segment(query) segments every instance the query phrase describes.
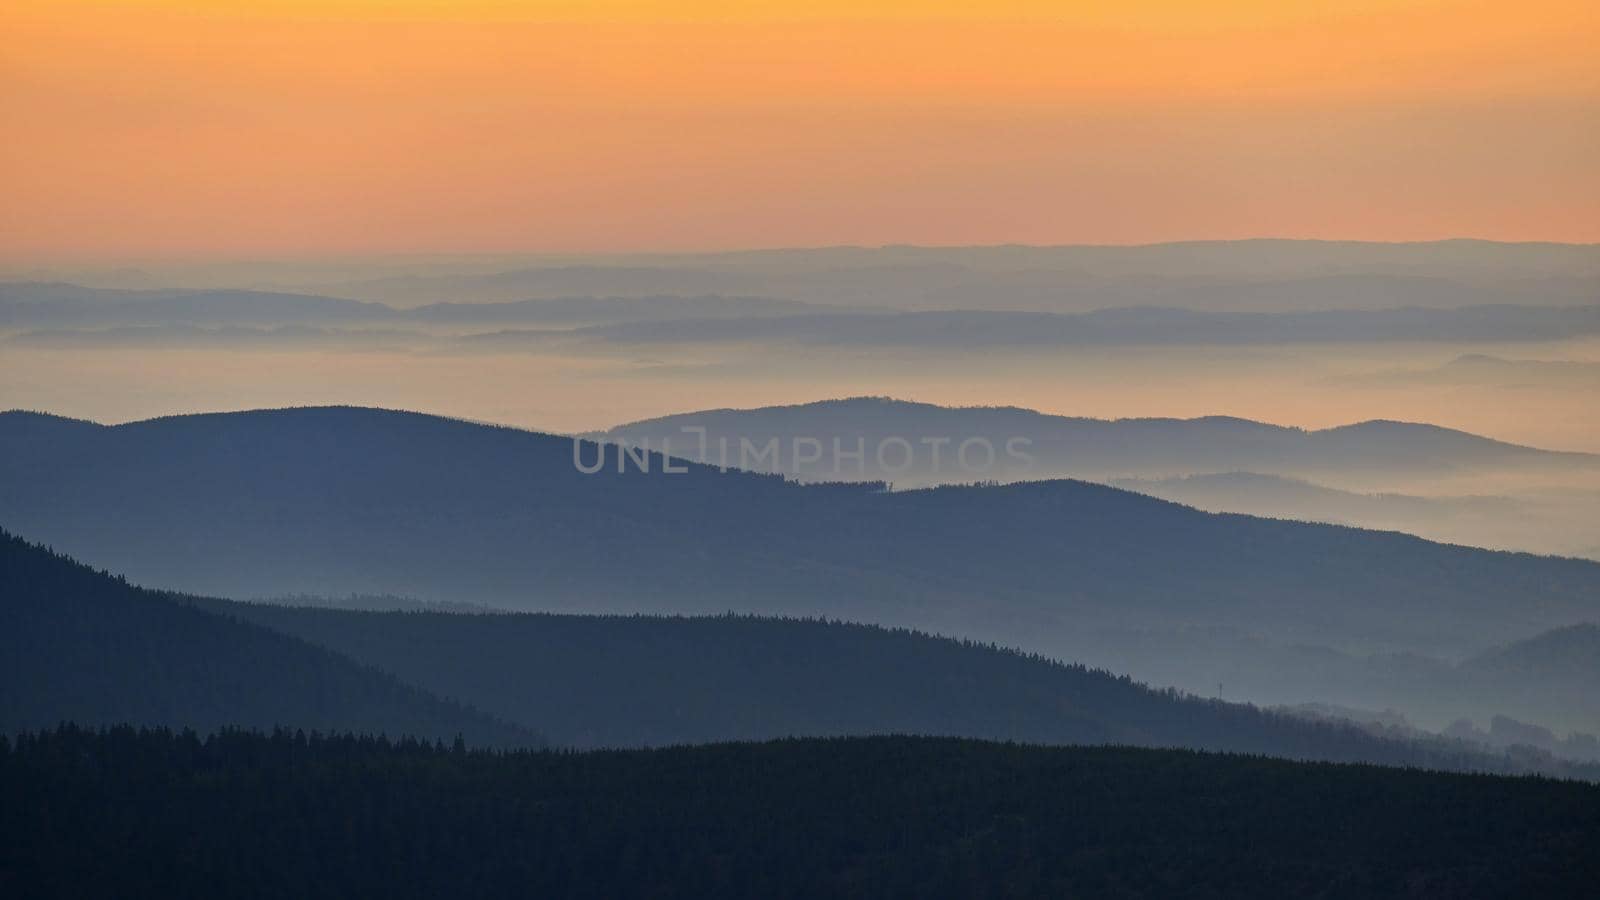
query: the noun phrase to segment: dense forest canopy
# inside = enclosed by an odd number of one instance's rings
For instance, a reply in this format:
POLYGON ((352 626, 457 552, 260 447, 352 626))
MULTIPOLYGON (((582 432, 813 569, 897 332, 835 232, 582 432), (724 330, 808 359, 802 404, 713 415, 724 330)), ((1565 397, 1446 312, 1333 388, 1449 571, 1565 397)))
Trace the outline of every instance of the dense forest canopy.
POLYGON ((1600 788, 1584 784, 1123 748, 1059 748, 901 737, 785 741, 618 752, 497 754, 448 745, 294 733, 196 735, 122 728, 103 733, 66 727, 0 744, 0 889, 11 896, 604 897, 694 898, 1068 896, 1293 897, 1589 897, 1600 874, 1600 788))

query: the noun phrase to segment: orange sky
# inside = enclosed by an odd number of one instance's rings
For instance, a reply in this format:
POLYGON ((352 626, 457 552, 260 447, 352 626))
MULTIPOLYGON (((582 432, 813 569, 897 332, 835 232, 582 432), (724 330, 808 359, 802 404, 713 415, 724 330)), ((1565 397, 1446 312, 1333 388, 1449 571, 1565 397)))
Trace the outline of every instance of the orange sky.
POLYGON ((659 250, 851 243, 1132 242, 1273 235, 1393 240, 1459 237, 1600 241, 1600 15, 1590 2, 1073 3, 713 2, 251 2, 14 0, 0 9, 0 260, 13 261, 434 251, 659 250))

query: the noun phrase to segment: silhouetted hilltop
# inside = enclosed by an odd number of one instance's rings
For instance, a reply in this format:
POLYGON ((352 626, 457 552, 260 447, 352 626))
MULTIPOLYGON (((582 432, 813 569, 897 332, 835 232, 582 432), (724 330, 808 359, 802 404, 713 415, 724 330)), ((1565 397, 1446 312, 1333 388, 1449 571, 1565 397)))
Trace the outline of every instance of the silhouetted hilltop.
POLYGON ((19 460, 33 454, 37 446, 53 446, 58 441, 71 440, 75 433, 92 432, 106 427, 94 422, 65 417, 42 412, 12 410, 0 413, 0 450, 10 460, 19 460))
POLYGON ((448 740, 458 733, 488 745, 537 743, 533 732, 504 724, 434 696, 336 654, 266 628, 214 615, 92 569, 0 530, 0 734, 72 721, 87 724, 133 723, 212 729, 227 726, 266 728, 280 725, 338 731, 352 730, 448 740))

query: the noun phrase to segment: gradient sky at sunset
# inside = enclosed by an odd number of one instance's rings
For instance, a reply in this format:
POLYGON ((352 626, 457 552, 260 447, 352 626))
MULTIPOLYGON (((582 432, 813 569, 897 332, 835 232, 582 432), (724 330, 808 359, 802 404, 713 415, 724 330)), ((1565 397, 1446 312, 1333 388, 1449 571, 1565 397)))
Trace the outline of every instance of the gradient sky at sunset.
POLYGON ((1113 243, 1267 235, 1392 240, 1470 237, 1600 242, 1600 14, 1592 0, 1504 2, 1373 0, 1337 3, 798 3, 94 2, 14 0, 0 9, 0 259, 11 261, 403 252, 668 250, 855 243, 1113 243))

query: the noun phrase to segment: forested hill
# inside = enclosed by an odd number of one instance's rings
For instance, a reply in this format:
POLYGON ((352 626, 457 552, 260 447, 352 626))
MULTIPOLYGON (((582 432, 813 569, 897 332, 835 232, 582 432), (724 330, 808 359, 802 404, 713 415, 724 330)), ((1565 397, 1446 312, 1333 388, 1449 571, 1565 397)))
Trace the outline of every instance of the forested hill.
POLYGON ((448 740, 459 734, 480 745, 529 745, 540 741, 529 729, 507 725, 416 688, 329 651, 272 630, 210 614, 79 564, 0 530, 0 733, 51 726, 66 720, 90 724, 129 722, 206 729, 230 726, 267 728, 278 726, 405 735, 448 740))
POLYGON ((1297 758, 1509 773, 1532 772, 1596 779, 1596 769, 1527 754, 1493 755, 1451 740, 1386 740, 1345 725, 1309 722, 1240 705, 1180 696, 1104 673, 981 645, 868 626, 734 616, 687 618, 371 612, 279 607, 155 592, 138 588, 0 532, 0 647, 6 666, 0 690, 0 734, 66 721, 204 728, 276 726, 450 739, 459 734, 478 746, 529 745, 547 738, 569 746, 635 746, 737 739, 903 733, 1066 743, 1122 744, 1238 751, 1297 758))
MULTIPOLYGON (((308 408, 175 417, 107 427, 30 414, 0 414, 0 504, 11 528, 147 584, 222 596, 367 593, 585 612, 781 612, 903 624, 1062 652, 1057 638, 1112 618, 1120 625, 1239 627, 1270 638, 1462 655, 1518 635, 1593 619, 1600 600, 1600 564, 1445 546, 1391 533, 1209 514, 1115 489, 1067 481, 885 493, 859 487, 805 487, 771 477, 691 465, 685 473, 617 471, 614 452, 601 473, 579 472, 570 439, 408 413, 348 408, 308 408)), ((596 446, 578 447, 591 463, 596 446)))
POLYGON ((227 896, 732 898, 869 897, 1453 897, 1590 898, 1600 878, 1600 788, 1573 782, 1456 775, 1127 748, 1050 748, 917 738, 802 740, 619 752, 494 754, 426 745, 233 733, 210 738, 123 729, 101 735, 68 728, 0 744, 0 892, 27 898, 227 896))
MULTIPOLYGON (((1102 743, 1247 752, 1292 758, 1512 772, 1528 771, 1529 762, 1484 755, 1447 739, 1421 743, 1382 739, 1350 726, 1314 723, 1240 704, 1188 697, 1109 674, 999 648, 906 631, 838 622, 744 617, 654 617, 376 612, 287 607, 191 598, 187 601, 317 643, 444 696, 459 698, 501 718, 537 728, 555 744, 585 747, 660 745, 799 736, 890 734, 939 735, 1055 744, 1102 743)), ((1594 777, 1600 770, 1545 761, 1544 769, 1594 777)))

